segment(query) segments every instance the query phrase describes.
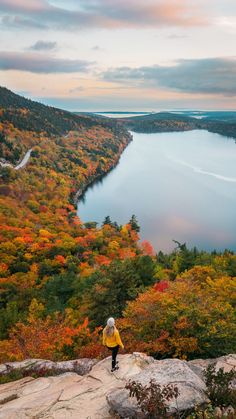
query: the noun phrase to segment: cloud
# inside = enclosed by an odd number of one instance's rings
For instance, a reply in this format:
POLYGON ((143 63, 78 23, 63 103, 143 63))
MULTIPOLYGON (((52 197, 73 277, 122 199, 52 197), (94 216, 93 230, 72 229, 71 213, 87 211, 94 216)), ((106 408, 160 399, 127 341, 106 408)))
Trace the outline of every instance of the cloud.
POLYGON ((1 0, 0 6, 0 10, 7 11, 13 11, 14 13, 19 12, 38 12, 50 7, 49 2, 46 0, 1 0))
POLYGON ((174 66, 160 66, 156 65, 147 67, 132 68, 128 67, 122 67, 108 70, 102 74, 102 78, 107 81, 115 82, 132 83, 140 87, 154 87, 168 89, 188 93, 221 94, 227 96, 236 96, 236 57, 231 58, 212 58, 185 60, 179 60, 174 66))
POLYGON ((74 88, 69 90, 69 93, 77 93, 81 92, 85 90, 83 86, 78 86, 74 88))
POLYGON ((48 0, 1 0, 0 5, 0 11, 14 16, 18 16, 36 22, 42 22, 49 28, 57 28, 71 30, 90 27, 95 28, 114 28, 159 27, 164 25, 171 26, 183 26, 185 27, 201 25, 206 23, 206 19, 196 6, 195 0, 144 0, 128 0, 121 0, 117 1, 111 0, 79 0, 73 10, 71 9, 56 6, 48 0))
POLYGON ((1 24, 0 22, 1 27, 8 29, 10 28, 8 27, 15 28, 21 28, 25 29, 29 28, 40 29, 44 29, 48 27, 46 25, 31 19, 22 17, 20 16, 12 16, 6 15, 1 18, 1 24))
POLYGON ((57 44, 56 42, 47 42, 39 40, 36 43, 29 47, 29 50, 40 51, 47 51, 54 50, 56 48, 57 44))
POLYGON ((84 72, 88 70, 92 63, 84 60, 75 60, 61 59, 53 57, 38 55, 40 54, 30 53, 4 52, 0 52, 0 70, 17 70, 30 72, 35 73, 65 73, 84 72))
POLYGON ((220 27, 221 27, 227 31, 227 32, 235 34, 236 32, 236 17, 234 16, 222 16, 220 17, 215 19, 214 22, 214 23, 220 27))

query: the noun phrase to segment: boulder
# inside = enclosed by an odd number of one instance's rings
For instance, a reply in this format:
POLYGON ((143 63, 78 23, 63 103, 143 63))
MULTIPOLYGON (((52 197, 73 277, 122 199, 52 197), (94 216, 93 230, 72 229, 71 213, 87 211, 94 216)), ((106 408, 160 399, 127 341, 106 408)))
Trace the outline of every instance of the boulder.
POLYGON ((224 356, 214 359, 196 359, 188 362, 189 367, 202 379, 204 379, 203 374, 204 370, 210 365, 214 365, 217 371, 221 368, 223 368, 224 372, 227 372, 233 369, 235 369, 236 371, 236 354, 230 354, 225 356, 224 356))
MULTIPOLYGON (((161 385, 172 384, 177 386, 179 390, 179 395, 176 400, 171 400, 168 404, 170 413, 173 413, 177 411, 181 412, 193 408, 196 404, 200 406, 205 404, 209 401, 205 393, 206 387, 204 381, 199 378, 189 367, 187 362, 176 359, 166 359, 168 360, 155 361, 141 372, 132 377, 132 381, 138 382, 144 385, 148 385, 150 380, 154 380, 161 385)), ((139 417, 141 413, 135 414, 135 410, 138 411, 134 400, 130 399, 128 390, 120 389, 114 393, 112 392, 107 395, 107 400, 112 409, 122 417, 139 417)))
POLYGON ((56 371, 60 373, 67 372, 75 372, 80 375, 84 375, 88 373, 97 362, 97 359, 82 358, 79 359, 68 361, 55 362, 47 360, 37 359, 28 359, 23 361, 17 362, 9 362, 0 365, 0 375, 5 375, 13 370, 20 369, 25 372, 30 371, 30 373, 34 372, 38 372, 41 370, 52 371, 52 370, 56 371))
POLYGON ((136 353, 132 355, 119 355, 120 370, 115 373, 111 373, 111 356, 97 363, 88 374, 81 376, 74 373, 68 373, 53 377, 33 379, 31 377, 29 382, 19 381, 6 384, 0 386, 0 391, 3 396, 3 403, 0 407, 0 419, 27 419, 31 418, 64 419, 68 418, 73 419, 114 419, 114 413, 109 412, 110 408, 106 400, 106 395, 111 388, 124 387, 127 379, 140 372, 149 365, 154 362, 154 359, 142 354, 136 353), (14 399, 8 401, 9 391, 14 395, 14 399))
MULTIPOLYGON (((181 411, 191 408, 196 404, 203 404, 208 401, 204 393, 205 385, 202 379, 192 369, 192 363, 175 359, 170 359, 159 361, 140 353, 132 353, 134 354, 118 355, 120 369, 111 374, 111 356, 96 363, 88 373, 82 376, 74 372, 67 372, 60 375, 35 379, 29 376, 18 381, 0 385, 0 419, 110 419, 114 419, 117 414, 124 418, 143 418, 142 414, 138 408, 135 398, 130 398, 125 386, 129 380, 134 380, 147 385, 153 378, 160 384, 174 384, 178 386, 180 393, 177 399, 178 409, 181 411)), ((218 358, 218 365, 226 364, 233 367, 234 363, 234 356, 218 358)), ((22 361, 21 365, 31 370, 33 361, 37 364, 45 361, 48 367, 50 361, 33 360, 22 361)), ((71 368, 77 369, 71 360, 59 364, 64 368, 69 368, 71 362, 71 368)), ((170 412, 176 411, 177 406, 173 399, 169 405, 170 412)), ((199 359, 197 365, 202 365, 199 359)))
POLYGON ((136 399, 132 397, 131 399, 129 396, 129 392, 124 388, 119 388, 115 389, 112 389, 107 395, 107 401, 109 405, 114 412, 118 413, 120 418, 130 418, 128 419, 135 418, 141 418, 144 416, 143 415, 137 404, 137 400, 136 399))

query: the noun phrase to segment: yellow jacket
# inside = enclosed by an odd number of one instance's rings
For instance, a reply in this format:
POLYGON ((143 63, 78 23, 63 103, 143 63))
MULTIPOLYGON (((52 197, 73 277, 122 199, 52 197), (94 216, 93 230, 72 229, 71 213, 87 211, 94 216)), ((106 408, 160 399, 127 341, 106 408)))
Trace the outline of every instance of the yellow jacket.
POLYGON ((111 336, 107 336, 106 333, 106 328, 104 328, 103 331, 103 345, 105 346, 112 347, 112 348, 118 345, 124 348, 124 346, 121 340, 119 333, 119 332, 115 327, 114 334, 111 336))

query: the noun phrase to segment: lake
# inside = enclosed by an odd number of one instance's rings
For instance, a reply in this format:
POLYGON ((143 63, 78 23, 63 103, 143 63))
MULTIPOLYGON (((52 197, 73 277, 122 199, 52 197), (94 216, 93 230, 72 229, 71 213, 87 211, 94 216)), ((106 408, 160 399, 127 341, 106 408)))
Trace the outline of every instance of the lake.
POLYGON ((207 250, 222 250, 226 248, 236 251, 236 147, 235 140, 205 131, 195 130, 186 132, 147 134, 132 133, 133 140, 124 151, 117 166, 100 181, 89 187, 83 199, 78 206, 78 214, 82 221, 96 221, 101 223, 107 215, 120 224, 127 223, 134 213, 141 227, 140 238, 149 240, 157 251, 161 250, 169 252, 176 246, 171 240, 177 240, 182 243, 186 242, 188 247, 196 246, 200 249, 207 250))

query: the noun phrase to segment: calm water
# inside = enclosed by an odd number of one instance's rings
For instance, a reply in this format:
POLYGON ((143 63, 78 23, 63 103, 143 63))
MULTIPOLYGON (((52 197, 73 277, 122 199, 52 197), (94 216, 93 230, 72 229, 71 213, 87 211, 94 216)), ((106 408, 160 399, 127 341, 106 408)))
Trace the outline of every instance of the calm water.
POLYGON ((215 134, 196 130, 190 132, 151 134, 142 134, 132 133, 134 139, 122 154, 120 161, 116 168, 100 181, 88 189, 82 202, 78 205, 78 213, 83 222, 93 220, 101 223, 106 215, 110 215, 111 219, 120 223, 127 223, 133 213, 137 216, 141 229, 141 239, 148 239, 157 250, 171 251, 174 247, 172 239, 187 243, 190 248, 196 245, 199 249, 211 250, 215 249, 222 250, 229 248, 236 251, 236 219, 235 215, 236 201, 236 145, 234 140, 215 134))

